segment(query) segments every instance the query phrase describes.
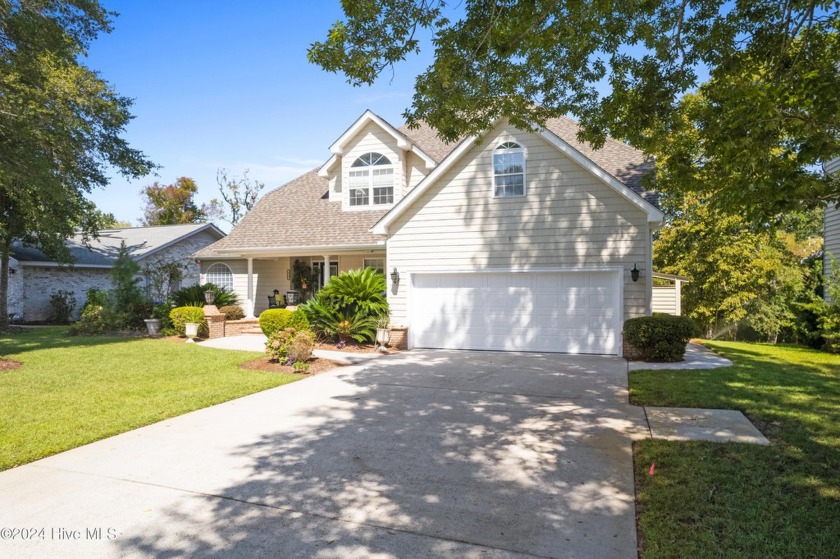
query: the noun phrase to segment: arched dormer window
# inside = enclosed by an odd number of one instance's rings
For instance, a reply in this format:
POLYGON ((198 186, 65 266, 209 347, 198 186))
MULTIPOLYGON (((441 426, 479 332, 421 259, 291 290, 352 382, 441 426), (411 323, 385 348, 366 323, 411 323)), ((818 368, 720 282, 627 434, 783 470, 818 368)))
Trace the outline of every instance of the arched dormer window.
POLYGON ((388 158, 379 153, 372 152, 363 155, 354 161, 349 172, 349 205, 353 207, 362 207, 372 205, 382 205, 393 204, 394 198, 394 166, 388 158))
POLYGON ((525 155, 524 150, 520 144, 508 141, 502 143, 493 150, 494 197, 525 196, 525 155))
POLYGON ((206 283, 211 283, 219 287, 225 288, 232 292, 233 290, 233 273, 228 265, 221 263, 215 263, 207 269, 206 276, 206 283))

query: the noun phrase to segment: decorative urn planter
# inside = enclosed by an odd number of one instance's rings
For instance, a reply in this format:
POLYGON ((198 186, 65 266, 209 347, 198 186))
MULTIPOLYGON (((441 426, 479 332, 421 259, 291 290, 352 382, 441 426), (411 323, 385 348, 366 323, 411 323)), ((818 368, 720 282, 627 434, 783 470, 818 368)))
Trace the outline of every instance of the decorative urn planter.
POLYGON ((390 337, 390 332, 388 328, 378 328, 376 332, 376 341, 381 347, 389 343, 390 337))
POLYGON ((161 320, 159 319, 144 319, 147 329, 149 336, 157 336, 160 334, 161 320))
POLYGON ((194 322, 190 322, 185 324, 185 333, 188 339, 186 343, 194 343, 193 338, 197 337, 200 324, 194 322))

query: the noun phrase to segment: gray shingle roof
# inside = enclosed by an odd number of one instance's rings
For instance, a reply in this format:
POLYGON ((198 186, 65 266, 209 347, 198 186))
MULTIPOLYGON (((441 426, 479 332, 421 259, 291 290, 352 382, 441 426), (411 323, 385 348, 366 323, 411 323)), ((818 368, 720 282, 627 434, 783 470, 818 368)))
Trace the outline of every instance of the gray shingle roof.
MULTIPOLYGON (((388 210, 343 212, 341 202, 328 200, 328 179, 318 176, 316 169, 265 195, 228 236, 203 249, 194 256, 201 258, 209 258, 220 255, 219 250, 238 250, 252 248, 264 248, 329 246, 355 244, 373 244, 382 239, 367 232, 388 210)), ((578 141, 576 135, 580 128, 577 122, 567 118, 556 118, 547 121, 546 128, 567 142, 581 153, 652 204, 657 205, 656 193, 644 191, 641 185, 641 177, 653 168, 653 164, 639 150, 609 137, 601 150, 593 150, 589 145, 578 141)), ((443 142, 429 125, 422 123, 415 130, 404 126, 396 129, 439 164, 460 144, 443 142)))
MULTIPOLYGON (((135 260, 141 259, 184 238, 204 230, 215 231, 219 237, 224 235, 214 224, 189 224, 183 225, 106 229, 98 232, 98 238, 89 240, 90 247, 84 245, 81 235, 76 235, 68 240, 66 244, 77 265, 109 267, 113 265, 122 242, 125 242, 135 260)), ((12 245, 12 255, 20 262, 34 262, 53 263, 53 261, 37 248, 16 242, 12 245)))
POLYGON ((342 212, 342 202, 328 200, 328 179, 318 176, 318 169, 314 170, 266 194, 232 231, 228 236, 198 252, 195 257, 206 258, 218 255, 218 251, 228 249, 330 246, 354 244, 374 244, 382 240, 368 231, 388 210, 342 212))

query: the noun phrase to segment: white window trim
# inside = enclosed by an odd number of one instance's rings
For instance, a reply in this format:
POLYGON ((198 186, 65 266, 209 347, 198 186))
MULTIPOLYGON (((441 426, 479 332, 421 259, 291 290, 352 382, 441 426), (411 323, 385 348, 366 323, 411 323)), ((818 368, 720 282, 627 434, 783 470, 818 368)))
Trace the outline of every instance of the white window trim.
POLYGON ((527 170, 527 152, 524 146, 521 142, 514 139, 504 138, 499 140, 490 154, 490 162, 492 182, 491 187, 491 197, 495 199, 500 199, 521 198, 526 197, 528 193, 527 170), (496 195, 496 176, 494 159, 497 152, 508 153, 522 153, 522 159, 523 193, 510 195, 496 195), (519 146, 519 148, 510 148, 500 149, 503 144, 513 143, 519 146))
POLYGON ((399 165, 392 160, 397 159, 398 163, 400 159, 392 154, 372 151, 368 151, 358 156, 352 157, 352 161, 343 174, 346 179, 343 183, 343 209, 347 211, 368 211, 376 209, 393 207, 397 201, 398 195, 398 189, 397 184, 399 165), (388 203, 374 203, 373 180, 374 178, 373 169, 391 169, 393 179, 392 190, 392 202, 388 203), (351 184, 350 173, 355 170, 367 170, 368 183, 366 188, 368 193, 368 203, 363 205, 351 205, 351 190, 354 190, 351 184), (353 167, 352 164, 360 158, 368 155, 372 153, 376 153, 388 159, 392 163, 381 165, 372 165, 353 167))
POLYGON ((231 268, 227 264, 220 262, 215 262, 207 268, 204 274, 205 283, 213 283, 220 287, 226 287, 210 281, 209 276, 213 268, 217 266, 224 267, 230 275, 230 280, 231 284, 228 289, 233 293, 234 285, 234 274, 231 268))
POLYGON ((369 265, 368 262, 374 260, 381 261, 382 265, 381 269, 383 273, 385 272, 386 260, 384 256, 380 257, 372 257, 363 259, 363 268, 367 268, 369 267, 379 271, 379 268, 369 265))

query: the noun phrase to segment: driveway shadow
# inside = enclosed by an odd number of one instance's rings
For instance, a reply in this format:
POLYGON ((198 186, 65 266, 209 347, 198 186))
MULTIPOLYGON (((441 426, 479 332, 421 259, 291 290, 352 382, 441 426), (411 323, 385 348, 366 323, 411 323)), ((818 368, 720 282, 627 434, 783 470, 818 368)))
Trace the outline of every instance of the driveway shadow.
MULTIPOLYGON (((119 539, 122 552, 129 554, 220 556, 362 556, 493 557, 520 553, 548 557, 635 557, 635 542, 631 442, 646 435, 640 410, 620 401, 606 371, 598 379, 599 360, 532 355, 522 356, 484 352, 417 352, 379 359, 366 369, 323 375, 298 383, 321 395, 319 406, 296 406, 279 390, 273 405, 289 405, 289 412, 256 439, 227 450, 245 466, 235 482, 215 486, 211 474, 182 488, 195 492, 162 511, 163 516, 133 536, 119 539), (561 388, 575 374, 579 378, 577 391, 561 388), (179 527, 179 538, 172 538, 173 527, 179 527)), ((278 417, 276 408, 264 417, 278 417)), ((292 398, 292 387, 283 390, 292 398)))

